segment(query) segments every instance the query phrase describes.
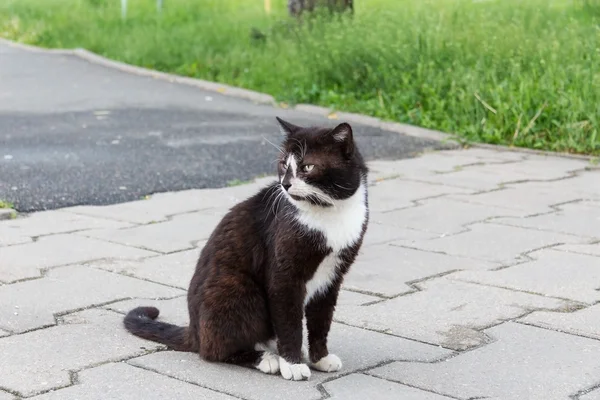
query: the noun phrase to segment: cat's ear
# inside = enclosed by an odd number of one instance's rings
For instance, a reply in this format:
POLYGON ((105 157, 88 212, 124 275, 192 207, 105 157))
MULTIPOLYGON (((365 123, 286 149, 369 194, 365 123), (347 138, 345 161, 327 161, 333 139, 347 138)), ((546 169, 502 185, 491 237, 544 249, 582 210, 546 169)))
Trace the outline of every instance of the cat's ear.
POLYGON ((349 157, 353 156, 354 150, 354 145, 353 134, 351 126, 347 123, 341 123, 332 130, 330 134, 334 141, 341 144, 345 155, 349 157))
POLYGON ((280 130, 282 134, 282 135, 287 136, 291 134, 292 134, 300 129, 301 128, 297 126, 278 117, 275 118, 278 122, 280 126, 280 130))

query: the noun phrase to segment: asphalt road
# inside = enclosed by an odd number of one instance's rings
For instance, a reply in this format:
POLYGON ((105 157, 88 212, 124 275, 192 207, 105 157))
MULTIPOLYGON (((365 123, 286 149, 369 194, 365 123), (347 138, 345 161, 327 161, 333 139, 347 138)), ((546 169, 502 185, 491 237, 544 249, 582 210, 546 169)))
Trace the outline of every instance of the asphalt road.
MULTIPOLYGON (((73 56, 33 52, 0 44, 0 199, 14 203, 18 211, 27 212, 84 204, 103 205, 134 200, 151 193, 197 188, 222 187, 234 180, 246 180, 275 171, 274 160, 278 152, 268 142, 278 142, 280 138, 274 116, 279 115, 297 124, 334 124, 340 122, 293 110, 284 110, 204 91, 188 86, 130 74, 93 64, 73 56)), ((396 159, 410 156, 426 148, 441 148, 447 145, 353 123, 359 147, 367 159, 396 159)))

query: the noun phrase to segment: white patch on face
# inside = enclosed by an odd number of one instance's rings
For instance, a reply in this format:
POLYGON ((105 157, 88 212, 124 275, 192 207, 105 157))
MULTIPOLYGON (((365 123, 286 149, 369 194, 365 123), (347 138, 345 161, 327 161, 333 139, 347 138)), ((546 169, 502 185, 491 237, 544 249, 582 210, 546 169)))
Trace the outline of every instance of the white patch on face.
POLYGON ((292 174, 295 179, 297 175, 297 161, 294 155, 292 154, 290 154, 287 159, 286 164, 286 165, 289 169, 291 166, 292 170, 292 174))
POLYGON ((290 181, 291 186, 288 192, 290 194, 301 198, 305 198, 310 195, 317 197, 325 203, 330 203, 334 200, 330 196, 318 188, 310 185, 301 179, 297 178, 292 178, 290 181))

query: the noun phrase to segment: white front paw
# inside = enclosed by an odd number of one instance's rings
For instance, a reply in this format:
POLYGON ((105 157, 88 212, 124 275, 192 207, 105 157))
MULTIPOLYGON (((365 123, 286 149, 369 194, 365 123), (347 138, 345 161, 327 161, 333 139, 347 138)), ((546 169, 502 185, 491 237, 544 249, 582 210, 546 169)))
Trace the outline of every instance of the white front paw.
POLYGON ((311 374, 309 367, 305 364, 291 364, 281 357, 279 359, 279 365, 281 374, 284 379, 298 381, 303 380, 307 380, 310 378, 311 374))
POLYGON ((260 371, 267 374, 276 374, 280 370, 279 361, 279 356, 275 354, 269 352, 265 352, 262 356, 261 360, 256 367, 260 371))
POLYGON ((333 354, 330 354, 320 359, 318 362, 310 364, 315 369, 324 372, 334 372, 339 371, 342 367, 342 363, 339 357, 333 354))

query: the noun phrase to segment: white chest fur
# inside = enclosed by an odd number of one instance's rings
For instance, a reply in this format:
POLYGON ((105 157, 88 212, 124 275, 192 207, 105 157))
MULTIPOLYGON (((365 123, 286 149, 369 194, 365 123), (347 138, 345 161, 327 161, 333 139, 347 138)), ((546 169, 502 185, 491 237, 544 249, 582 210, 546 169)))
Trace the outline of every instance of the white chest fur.
POLYGON ((305 304, 315 295, 326 290, 335 278, 338 270, 340 252, 355 243, 361 236, 364 222, 367 216, 366 195, 366 188, 363 183, 352 197, 345 200, 336 201, 334 207, 325 207, 313 206, 303 202, 294 202, 298 208, 297 221, 307 228, 321 232, 325 237, 327 245, 332 251, 320 264, 312 278, 306 284, 307 294, 305 300, 305 304))

